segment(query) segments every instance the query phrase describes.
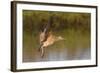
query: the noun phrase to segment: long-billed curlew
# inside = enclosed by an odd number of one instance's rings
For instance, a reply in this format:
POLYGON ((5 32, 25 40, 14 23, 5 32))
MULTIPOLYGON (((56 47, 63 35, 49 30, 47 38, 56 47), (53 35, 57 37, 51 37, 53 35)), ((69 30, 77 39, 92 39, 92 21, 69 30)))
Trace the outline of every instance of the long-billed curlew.
POLYGON ((40 45, 39 49, 41 53, 41 57, 45 56, 44 55, 44 48, 45 48, 53 44, 57 41, 63 40, 65 39, 60 36, 57 36, 53 35, 51 31, 49 32, 48 33, 48 34, 43 33, 45 32, 40 33, 40 45))
POLYGON ((44 48, 45 48, 55 43, 57 41, 62 40, 64 39, 60 36, 57 36, 53 35, 53 33, 51 31, 53 24, 53 22, 54 16, 51 16, 49 21, 46 25, 45 27, 41 32, 39 36, 40 40, 39 38, 40 42, 40 45, 39 50, 41 53, 41 57, 45 56, 44 55, 44 48))

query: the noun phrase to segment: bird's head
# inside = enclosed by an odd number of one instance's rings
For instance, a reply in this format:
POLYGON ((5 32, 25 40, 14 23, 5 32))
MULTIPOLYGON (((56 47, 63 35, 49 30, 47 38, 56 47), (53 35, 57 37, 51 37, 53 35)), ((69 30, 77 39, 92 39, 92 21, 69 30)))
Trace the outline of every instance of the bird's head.
POLYGON ((64 40, 64 38, 60 36, 58 36, 58 40, 64 40))

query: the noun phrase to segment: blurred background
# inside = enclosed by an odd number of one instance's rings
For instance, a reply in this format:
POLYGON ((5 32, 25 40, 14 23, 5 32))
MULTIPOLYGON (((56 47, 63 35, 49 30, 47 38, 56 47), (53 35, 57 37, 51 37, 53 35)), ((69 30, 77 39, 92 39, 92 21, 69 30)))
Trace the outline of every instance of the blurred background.
POLYGON ((23 62, 31 62, 48 61, 56 61, 71 60, 75 60, 90 59, 91 57, 91 19, 91 14, 89 13, 84 13, 66 12, 61 12, 45 11, 41 11, 27 10, 23 10, 23 62), (52 31, 54 35, 59 36, 59 35, 63 37, 66 40, 60 41, 59 41, 50 46, 49 45, 46 49, 45 47, 45 54, 43 58, 41 58, 40 54, 37 49, 38 49, 39 45, 39 35, 41 30, 43 30, 46 25, 47 24, 52 24, 50 28, 52 31))

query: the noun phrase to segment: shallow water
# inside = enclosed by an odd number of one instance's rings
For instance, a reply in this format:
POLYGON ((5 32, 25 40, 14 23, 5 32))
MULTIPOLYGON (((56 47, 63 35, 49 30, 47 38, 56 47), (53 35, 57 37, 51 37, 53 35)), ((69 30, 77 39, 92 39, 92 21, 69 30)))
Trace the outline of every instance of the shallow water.
POLYGON ((78 37, 76 37, 76 39, 74 35, 74 39, 70 37, 70 39, 68 36, 66 40, 57 42, 53 45, 50 46, 46 48, 45 49, 44 57, 41 57, 41 53, 38 51, 39 43, 38 37, 34 36, 32 36, 28 35, 30 36, 25 36, 23 42, 24 42, 23 47, 23 62, 32 62, 47 61, 56 61, 71 60, 86 60, 91 58, 91 54, 90 50, 91 52, 90 44, 90 40, 88 40, 87 35, 84 39, 82 36, 78 37), (32 37, 36 37, 35 39, 32 37))
POLYGON ((79 60, 86 59, 90 59, 90 49, 89 48, 85 49, 84 48, 79 50, 80 49, 76 49, 76 51, 72 52, 67 48, 57 49, 58 48, 52 49, 48 48, 50 49, 45 49, 45 53, 43 58, 42 56, 41 58, 40 53, 37 49, 26 52, 26 54, 24 56, 24 62, 32 62, 45 61, 57 61, 70 60, 79 60))

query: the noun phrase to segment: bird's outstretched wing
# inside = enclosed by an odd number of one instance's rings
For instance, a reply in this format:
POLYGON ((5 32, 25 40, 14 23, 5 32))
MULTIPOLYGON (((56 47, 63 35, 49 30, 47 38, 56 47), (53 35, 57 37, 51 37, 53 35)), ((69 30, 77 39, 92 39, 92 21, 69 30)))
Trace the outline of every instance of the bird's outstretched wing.
POLYGON ((49 20, 44 29, 42 33, 44 34, 44 38, 43 41, 44 43, 47 39, 49 35, 49 33, 51 30, 53 22, 53 17, 51 16, 49 20))

